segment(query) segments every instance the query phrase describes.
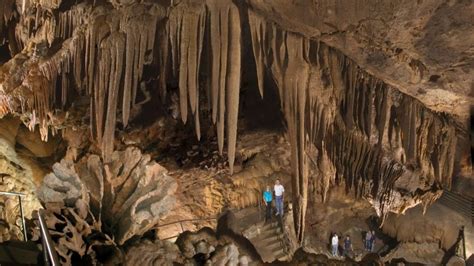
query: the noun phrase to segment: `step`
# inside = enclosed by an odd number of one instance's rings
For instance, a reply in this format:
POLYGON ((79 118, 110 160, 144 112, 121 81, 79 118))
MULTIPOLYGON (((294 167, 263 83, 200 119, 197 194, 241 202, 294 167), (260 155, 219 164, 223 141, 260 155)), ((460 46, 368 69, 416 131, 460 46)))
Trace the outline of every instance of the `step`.
POLYGON ((273 253, 276 261, 278 259, 280 260, 288 255, 286 253, 284 250, 280 250, 273 253))
POLYGON ((273 235, 265 238, 261 238, 257 240, 259 241, 266 244, 271 244, 275 242, 276 241, 280 241, 281 239, 281 235, 273 235))
POLYGON ((265 229, 270 227, 274 228, 278 226, 278 222, 274 221, 275 222, 271 222, 263 225, 264 230, 265 229))
POLYGON ((270 238, 277 235, 281 235, 281 232, 278 230, 273 230, 271 231, 270 230, 262 232, 252 239, 255 240, 264 240, 268 238, 270 238))
POLYGON ((267 246, 266 247, 267 250, 271 250, 272 252, 276 252, 280 250, 284 250, 284 244, 280 241, 267 246))
POLYGON ((278 226, 274 226, 276 227, 264 227, 259 231, 263 232, 272 231, 276 231, 281 232, 281 228, 278 226))

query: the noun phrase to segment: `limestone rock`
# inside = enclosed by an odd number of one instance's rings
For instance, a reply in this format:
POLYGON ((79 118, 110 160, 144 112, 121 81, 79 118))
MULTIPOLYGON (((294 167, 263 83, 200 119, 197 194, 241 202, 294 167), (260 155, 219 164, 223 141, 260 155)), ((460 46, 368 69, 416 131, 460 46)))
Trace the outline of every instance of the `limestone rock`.
POLYGON ((132 266, 137 265, 152 265, 156 266, 167 265, 174 265, 177 263, 181 264, 185 261, 177 246, 173 243, 166 241, 158 241, 143 240, 129 247, 125 253, 124 260, 124 264, 132 266))
POLYGON ((389 262, 395 259, 403 259, 407 262, 412 263, 418 263, 427 265, 434 264, 441 264, 443 257, 444 253, 439 247, 437 243, 401 243, 393 250, 389 254, 384 257, 384 261, 389 262))
POLYGON ((26 148, 29 151, 37 158, 49 157, 50 156, 57 151, 56 149, 60 140, 58 137, 49 137, 47 142, 41 140, 40 134, 38 130, 31 132, 24 126, 19 128, 16 141, 19 144, 26 148))
MULTIPOLYGON (((31 220, 33 211, 41 207, 37 197, 34 193, 36 189, 36 175, 40 175, 44 174, 42 167, 38 166, 36 162, 23 157, 16 152, 14 142, 4 139, 0 136, 0 191, 11 192, 18 192, 26 195, 22 198, 22 206, 26 218, 31 220)), ((20 215, 20 211, 18 198, 14 196, 9 196, 1 195, 0 200, 1 215, 0 222, 2 228, 0 232, 1 241, 13 239, 23 240, 22 225, 20 215)), ((9 131, 10 127, 2 127, 0 130, 0 135, 10 135, 13 131, 9 131), (3 131, 4 129, 8 132, 3 131)), ((3 124, 5 121, 0 120, 3 124)))
POLYGON ((121 245, 129 239, 135 236, 140 236, 152 228, 173 209, 175 201, 176 181, 167 175, 166 169, 150 159, 148 155, 142 154, 138 148, 130 147, 125 150, 113 152, 111 163, 105 163, 96 155, 87 155, 76 163, 66 160, 53 166, 53 172, 47 175, 42 185, 38 191, 38 195, 50 212, 46 219, 50 229, 60 236, 57 243, 60 254, 67 262, 75 251, 82 257, 86 254, 94 253, 90 246, 85 247, 85 242, 93 231, 98 231, 107 236, 105 244, 114 246, 121 245), (67 224, 73 237, 67 235, 59 229, 60 224, 67 224))
POLYGON ((231 237, 227 237, 217 238, 214 231, 209 228, 204 228, 194 233, 190 232, 186 232, 180 235, 177 240, 176 243, 184 256, 189 262, 195 260, 195 262, 216 265, 248 265, 252 260, 250 255, 240 246, 236 240, 231 237))

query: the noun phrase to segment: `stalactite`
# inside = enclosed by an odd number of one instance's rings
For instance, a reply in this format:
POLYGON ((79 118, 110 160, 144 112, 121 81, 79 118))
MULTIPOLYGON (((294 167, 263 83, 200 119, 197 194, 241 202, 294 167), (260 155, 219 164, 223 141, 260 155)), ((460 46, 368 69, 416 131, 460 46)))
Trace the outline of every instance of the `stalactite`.
MULTIPOLYGON (((3 30, 13 18, 14 14, 15 0, 4 0, 0 6, 0 32, 4 33, 3 32, 3 30)), ((2 36, 0 36, 0 44, 3 44, 7 37, 2 34, 2 36)))
POLYGON ((265 51, 264 42, 266 30, 266 23, 260 17, 251 12, 248 13, 251 33, 253 53, 254 53, 257 75, 258 82, 258 86, 260 93, 261 97, 263 97, 264 87, 264 82, 265 66, 264 62, 265 58, 265 51))
POLYGON ((257 76, 259 80, 259 87, 262 94, 263 88, 263 65, 269 62, 274 62, 270 65, 266 65, 271 69, 272 75, 279 90, 279 94, 283 112, 288 125, 288 135, 292 149, 291 161, 293 170, 292 187, 293 206, 295 225, 295 229, 298 238, 301 242, 304 237, 304 230, 307 199, 307 190, 308 184, 306 151, 307 135, 306 127, 310 126, 310 123, 304 123, 307 119, 306 111, 309 76, 309 71, 310 65, 308 61, 310 44, 309 40, 297 35, 279 30, 274 25, 270 25, 271 34, 265 32, 268 27, 250 10, 249 15, 254 54, 257 68, 257 76), (264 54, 270 46, 274 54, 264 54))
MULTIPOLYGON (((111 79, 109 81, 107 95, 108 93, 107 107, 104 134, 103 140, 107 140, 102 142, 103 148, 102 146, 103 157, 105 161, 108 161, 109 157, 114 151, 115 128, 118 97, 122 75, 125 43, 125 35, 118 33, 116 33, 108 39, 109 43, 107 46, 111 47, 109 55, 112 61, 110 65, 111 66, 110 75, 111 79)), ((103 54, 103 56, 107 56, 107 54, 103 54)))
POLYGON ((339 52, 316 41, 310 41, 300 36, 280 30, 273 24, 264 21, 249 9, 249 23, 260 88, 263 87, 263 64, 271 72, 279 91, 282 109, 288 126, 288 135, 291 146, 293 175, 292 179, 293 207, 295 214, 295 228, 301 242, 304 236, 304 215, 306 206, 307 176, 305 162, 309 147, 317 147, 319 158, 315 164, 322 173, 322 184, 323 198, 334 175, 336 183, 344 183, 348 191, 353 191, 356 197, 369 197, 375 199, 377 212, 383 218, 391 211, 403 210, 403 206, 396 207, 395 197, 397 181, 405 175, 416 174, 407 168, 404 161, 399 161, 390 153, 399 146, 397 138, 401 140, 402 150, 406 151, 410 164, 423 162, 422 171, 417 173, 430 183, 449 183, 452 173, 452 164, 445 154, 454 154, 456 137, 450 133, 438 136, 433 132, 439 132, 443 128, 449 132, 454 132, 454 127, 438 114, 431 113, 416 100, 399 92, 362 70, 351 60, 339 52), (329 77, 328 84, 324 84, 319 78, 311 78, 309 85, 302 85, 303 77, 308 75, 308 69, 321 75, 329 77), (332 95, 328 96, 322 93, 327 86, 332 88, 332 95), (428 119, 432 119, 440 128, 434 129, 428 119), (420 132, 420 125, 425 125, 424 133, 420 132), (304 93, 299 89, 305 86, 308 91, 304 93), (449 140, 447 136, 452 137, 453 141, 449 140))
POLYGON ((167 84, 166 86, 168 73, 169 41, 169 23, 163 23, 158 31, 159 47, 159 53, 158 57, 159 63, 158 62, 159 68, 159 75, 158 80, 159 84, 158 84, 161 100, 164 103, 166 99, 167 91, 167 84))
POLYGON ((170 35, 172 39, 171 43, 173 54, 173 65, 175 69, 179 69, 179 84, 180 110, 182 121, 186 123, 188 116, 188 100, 192 114, 196 113, 196 106, 198 105, 199 73, 200 60, 203 45, 203 41, 205 20, 205 5, 195 4, 197 5, 186 5, 172 10, 170 17, 170 35), (175 34, 180 37, 174 38, 175 34))
POLYGON ((210 46, 210 79, 208 91, 210 96, 212 122, 217 125, 218 146, 219 152, 223 153, 225 134, 225 130, 227 126, 227 147, 230 169, 232 173, 235 156, 240 85, 241 47, 241 30, 239 10, 231 1, 208 1, 206 6, 195 4, 184 4, 172 10, 169 19, 169 42, 172 53, 172 67, 174 74, 179 79, 179 90, 181 119, 185 123, 188 117, 188 103, 195 120, 196 133, 200 138, 199 104, 199 76, 202 50, 206 41, 210 46), (203 40, 207 29, 209 40, 203 40))
POLYGON ((237 129, 239 105, 240 84, 241 66, 241 30, 239 10, 235 7, 229 9, 229 34, 230 38, 229 43, 228 62, 230 62, 228 67, 226 76, 227 98, 227 106, 228 110, 227 115, 227 130, 228 154, 230 171, 232 174, 235 157, 235 152, 237 137, 237 129))
MULTIPOLYGON (((217 127, 219 153, 223 153, 225 136, 231 173, 235 157, 242 49, 241 23, 239 9, 232 1, 208 0, 205 5, 190 1, 181 1, 166 13, 153 4, 140 4, 117 8, 112 12, 103 5, 77 5, 73 9, 53 14, 46 9, 37 8, 34 15, 25 16, 17 28, 16 36, 21 46, 28 46, 24 54, 16 59, 25 61, 23 68, 13 69, 19 78, 12 78, 0 71, 0 83, 10 93, 16 89, 26 96, 16 102, 0 94, 0 113, 12 112, 13 108, 20 108, 22 112, 31 114, 29 124, 32 129, 38 124, 43 138, 47 137, 48 118, 54 106, 67 106, 71 86, 91 97, 91 131, 107 162, 112 152, 117 112, 121 113, 121 121, 125 127, 133 117, 132 111, 138 94, 137 86, 142 79, 144 65, 152 63, 151 55, 158 54, 160 93, 165 99, 168 69, 179 82, 181 119, 185 122, 192 113, 197 135, 200 139, 200 79, 203 48, 207 45, 209 79, 207 91, 212 121, 217 127), (62 41, 62 47, 52 55, 31 52, 46 44, 51 45, 55 37, 62 41), (157 26, 160 32, 159 53, 154 53, 157 26), (170 16, 166 22, 158 23, 165 15, 170 16), (172 51, 169 63, 167 52, 172 51), (56 84, 62 84, 60 89, 55 88, 56 84)), ((260 93, 263 97, 265 72, 271 74, 278 89, 281 105, 288 127, 288 136, 291 144, 293 175, 292 181, 295 227, 299 239, 303 241, 308 181, 307 152, 313 146, 319 156, 315 164, 323 174, 329 169, 322 183, 324 193, 323 199, 330 183, 343 184, 358 197, 368 197, 378 202, 378 212, 382 217, 392 210, 397 181, 410 173, 422 176, 428 185, 439 184, 450 187, 457 136, 452 121, 443 114, 431 112, 418 101, 402 93, 366 72, 344 54, 320 42, 283 30, 248 9, 250 31, 260 93)), ((5 12, 3 8, 0 12, 0 21, 5 21, 5 12)))
POLYGON ((148 62, 145 62, 145 57, 147 53, 152 53, 154 46, 157 25, 159 17, 156 10, 147 11, 144 6, 133 6, 131 11, 125 12, 126 16, 125 19, 120 20, 119 29, 126 34, 125 52, 125 75, 122 93, 122 122, 126 127, 130 118, 130 109, 135 103, 137 93, 138 83, 140 82, 143 71, 143 66, 148 62))

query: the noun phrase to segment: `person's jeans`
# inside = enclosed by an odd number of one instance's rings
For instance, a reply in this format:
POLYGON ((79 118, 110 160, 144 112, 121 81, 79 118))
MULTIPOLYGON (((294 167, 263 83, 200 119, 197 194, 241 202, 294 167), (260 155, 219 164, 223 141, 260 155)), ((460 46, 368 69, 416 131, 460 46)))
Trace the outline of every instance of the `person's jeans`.
POLYGON ((372 247, 371 246, 371 240, 367 240, 365 241, 366 249, 367 251, 371 251, 372 247))
POLYGON ((348 257, 350 256, 350 249, 346 248, 343 250, 343 256, 348 257))
POLYGON ((333 256, 337 256, 338 252, 338 245, 332 245, 332 254, 333 256))
POLYGON ((271 220, 272 206, 272 202, 270 201, 271 202, 267 202, 266 208, 266 212, 265 219, 267 221, 271 220))
POLYGON ((281 216, 283 216, 284 211, 283 210, 283 196, 277 196, 275 197, 276 199, 276 205, 277 213, 281 216))

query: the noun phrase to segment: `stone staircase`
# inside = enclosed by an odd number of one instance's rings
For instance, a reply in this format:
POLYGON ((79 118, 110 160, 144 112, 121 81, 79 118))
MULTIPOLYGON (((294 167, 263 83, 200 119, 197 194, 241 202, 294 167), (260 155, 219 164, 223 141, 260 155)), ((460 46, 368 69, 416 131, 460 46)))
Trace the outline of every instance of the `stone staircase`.
POLYGON ((270 222, 264 222, 263 212, 261 209, 254 207, 250 207, 235 211, 233 211, 234 221, 236 221, 232 227, 232 231, 243 236, 250 241, 261 258, 264 263, 269 263, 279 261, 290 261, 297 248, 296 236, 293 227, 293 216, 290 208, 283 218, 282 220, 274 216, 270 222))
POLYGON ((278 222, 271 222, 266 224, 261 222, 260 227, 256 228, 256 233, 252 235, 249 239, 252 242, 262 258, 263 262, 272 262, 278 260, 283 261, 287 260, 288 256, 288 245, 286 242, 285 237, 280 226, 279 226, 278 222))

